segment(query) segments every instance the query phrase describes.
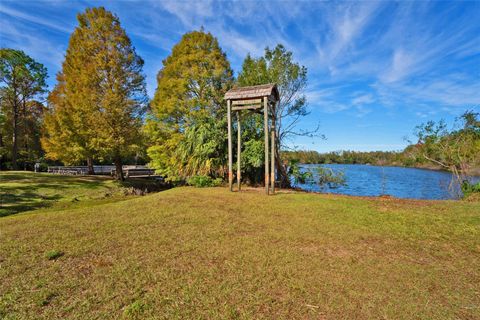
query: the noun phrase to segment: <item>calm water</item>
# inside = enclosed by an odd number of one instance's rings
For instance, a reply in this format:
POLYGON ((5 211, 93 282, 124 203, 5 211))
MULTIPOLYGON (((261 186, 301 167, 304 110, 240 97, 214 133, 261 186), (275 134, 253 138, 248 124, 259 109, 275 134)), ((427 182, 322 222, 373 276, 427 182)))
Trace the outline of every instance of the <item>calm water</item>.
MULTIPOLYGON (((347 185, 336 188, 332 188, 326 187, 322 189, 317 184, 297 184, 296 186, 309 191, 334 193, 361 196, 377 196, 385 194, 400 198, 429 199, 454 199, 459 197, 459 191, 458 185, 453 192, 449 190, 449 185, 451 181, 452 175, 446 172, 412 168, 371 166, 367 165, 352 165, 331 164, 323 166, 330 168, 334 171, 343 171, 345 175, 347 185)), ((302 170, 311 170, 315 176, 317 165, 301 165, 302 170)))

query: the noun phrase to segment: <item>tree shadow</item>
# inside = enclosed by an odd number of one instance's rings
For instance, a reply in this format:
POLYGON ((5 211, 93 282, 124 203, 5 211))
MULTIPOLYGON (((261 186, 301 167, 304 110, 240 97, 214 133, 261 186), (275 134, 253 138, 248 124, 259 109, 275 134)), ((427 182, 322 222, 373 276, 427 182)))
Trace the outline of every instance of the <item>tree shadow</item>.
POLYGON ((60 200, 72 197, 76 201, 78 197, 95 198, 105 192, 110 193, 114 190, 123 191, 123 195, 143 195, 147 193, 162 191, 171 187, 170 185, 153 180, 137 179, 133 178, 122 182, 112 182, 111 177, 87 176, 71 176, 49 175, 27 173, 23 174, 19 172, 7 172, 0 175, 0 217, 6 216, 22 212, 43 208, 50 207, 60 200))
POLYGON ((62 197, 59 194, 46 196, 41 194, 30 191, 25 191, 23 190, 20 192, 15 193, 17 194, 0 192, 0 217, 2 217, 26 211, 38 209, 43 207, 47 207, 62 197))
POLYGON ((90 190, 94 190, 103 186, 107 179, 97 177, 59 176, 30 173, 10 172, 2 172, 0 179, 0 217, 51 206, 57 201, 65 197, 66 190, 71 190, 66 193, 75 193, 76 188, 81 193, 90 190))

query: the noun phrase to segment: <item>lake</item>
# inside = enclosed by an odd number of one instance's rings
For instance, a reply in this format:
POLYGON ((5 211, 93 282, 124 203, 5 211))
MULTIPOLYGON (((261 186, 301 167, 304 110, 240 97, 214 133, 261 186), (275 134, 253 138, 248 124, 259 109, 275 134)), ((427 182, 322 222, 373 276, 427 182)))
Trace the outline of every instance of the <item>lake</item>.
MULTIPOLYGON (((373 196, 388 195, 400 198, 425 199, 457 199, 460 193, 458 186, 455 186, 455 192, 450 192, 449 187, 453 175, 447 172, 413 168, 363 165, 326 164, 321 166, 331 168, 334 172, 343 171, 346 179, 346 185, 335 188, 330 188, 327 186, 322 189, 316 184, 304 183, 306 184, 295 184, 295 186, 308 191, 331 193, 361 196, 373 196)), ((317 165, 300 165, 302 171, 310 170, 315 175, 317 165)))

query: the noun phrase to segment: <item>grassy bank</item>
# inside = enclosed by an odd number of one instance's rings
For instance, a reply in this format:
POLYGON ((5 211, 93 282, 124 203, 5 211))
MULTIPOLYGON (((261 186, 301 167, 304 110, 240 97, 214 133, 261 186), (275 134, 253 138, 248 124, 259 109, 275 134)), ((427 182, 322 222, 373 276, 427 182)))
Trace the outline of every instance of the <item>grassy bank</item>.
POLYGON ((375 198, 365 198, 297 193, 286 193, 268 197, 257 191, 230 193, 224 188, 177 188, 155 194, 84 207, 50 208, 0 218, 0 319, 143 319, 148 318, 171 319, 339 319, 477 319, 480 312, 480 203, 459 201, 417 201, 375 198))

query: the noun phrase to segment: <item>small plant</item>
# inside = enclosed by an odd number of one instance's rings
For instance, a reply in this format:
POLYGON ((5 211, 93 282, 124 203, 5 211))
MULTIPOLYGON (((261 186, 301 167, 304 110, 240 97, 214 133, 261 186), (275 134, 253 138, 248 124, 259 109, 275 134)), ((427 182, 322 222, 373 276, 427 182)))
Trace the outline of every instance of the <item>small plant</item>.
POLYGON ((213 187, 221 185, 221 183, 224 181, 220 178, 218 178, 214 179, 208 176, 194 176, 187 179, 187 184, 198 188, 207 187, 213 187))
POLYGON ((55 260, 64 255, 64 252, 56 250, 52 250, 52 251, 47 252, 45 256, 49 259, 47 260, 55 260))
POLYGON ((135 301, 129 305, 128 305, 124 311, 124 314, 125 316, 133 318, 141 314, 144 310, 146 306, 146 305, 143 301, 139 300, 137 300, 135 301))
POLYGON ((53 292, 45 292, 47 293, 42 293, 37 302, 37 305, 43 307, 49 305, 53 299, 57 296, 57 294, 53 292))

